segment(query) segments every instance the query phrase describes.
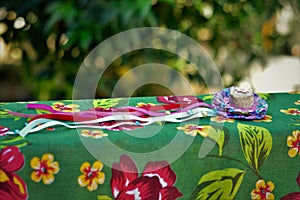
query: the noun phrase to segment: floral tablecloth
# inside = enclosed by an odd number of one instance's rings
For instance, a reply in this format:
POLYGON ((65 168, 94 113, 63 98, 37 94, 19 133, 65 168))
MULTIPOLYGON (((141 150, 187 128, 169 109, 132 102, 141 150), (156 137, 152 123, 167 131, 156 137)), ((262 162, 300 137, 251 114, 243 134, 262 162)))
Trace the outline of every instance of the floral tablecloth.
MULTIPOLYGON (((300 199, 300 95, 289 93, 275 93, 273 94, 262 94, 269 106, 266 117, 259 120, 246 120, 230 119, 220 116, 207 117, 182 123, 170 122, 157 122, 151 125, 133 130, 101 130, 93 128, 78 128, 74 129, 63 126, 53 126, 23 137, 17 134, 31 119, 13 115, 12 112, 31 114, 47 113, 39 109, 28 109, 26 105, 35 103, 48 105, 61 112, 74 112, 91 108, 99 108, 108 109, 121 105, 124 100, 131 106, 149 106, 163 104, 155 97, 133 98, 127 99, 112 99, 65 101, 29 102, 0 103, 0 200, 14 199, 130 199, 241 199, 300 199), (202 155, 200 150, 206 145, 213 147, 202 155)), ((211 103, 212 95, 202 95, 198 97, 208 103, 211 103)), ((170 97, 165 100, 173 101, 170 97)))

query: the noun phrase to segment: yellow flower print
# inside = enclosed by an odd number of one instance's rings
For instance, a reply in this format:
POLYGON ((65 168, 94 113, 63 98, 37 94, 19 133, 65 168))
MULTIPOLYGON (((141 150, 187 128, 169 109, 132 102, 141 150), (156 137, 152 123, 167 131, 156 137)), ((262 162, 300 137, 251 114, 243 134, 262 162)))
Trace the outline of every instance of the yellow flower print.
POLYGON ((295 102, 293 103, 296 105, 300 105, 300 99, 295 102))
POLYGON ((226 122, 233 123, 235 122, 235 120, 231 118, 227 118, 223 116, 214 116, 216 117, 211 117, 210 120, 218 123, 222 123, 226 122))
POLYGON ((95 161, 92 166, 87 162, 85 162, 81 165, 80 170, 83 174, 78 177, 78 184, 82 187, 88 187, 86 188, 90 191, 96 190, 98 188, 98 184, 103 184, 105 179, 105 174, 102 172, 101 171, 103 167, 103 163, 99 161, 95 161))
POLYGON ((155 106, 155 104, 151 103, 138 102, 136 106, 137 107, 142 107, 151 106, 155 106))
POLYGON ((51 104, 53 105, 51 106, 55 111, 66 112, 77 112, 81 111, 79 109, 80 106, 76 104, 72 104, 66 105, 64 103, 60 102, 56 102, 51 104))
POLYGON ((81 131, 81 135, 85 137, 91 137, 95 139, 102 138, 107 136, 109 135, 105 133, 101 130, 94 130, 90 131, 92 130, 85 130, 87 129, 81 131))
POLYGON ((251 196, 252 200, 274 200, 275 197, 274 196, 271 192, 274 190, 274 183, 270 181, 269 181, 266 185, 264 180, 258 180, 256 183, 256 189, 253 189, 251 193, 251 196))
POLYGON ((265 115, 262 119, 254 120, 252 121, 257 122, 272 122, 272 116, 268 115, 265 115))
POLYGON ((294 108, 288 108, 288 110, 281 109, 280 111, 286 114, 291 115, 300 115, 300 111, 298 109, 294 108))
POLYGON ((183 127, 177 127, 178 130, 180 130, 184 131, 185 134, 190 135, 195 137, 198 133, 199 134, 203 137, 207 137, 208 135, 208 131, 210 126, 201 126, 194 124, 187 124, 183 127))
POLYGON ((289 152, 288 150, 288 155, 291 157, 295 157, 297 154, 300 155, 300 131, 298 130, 296 130, 292 132, 292 136, 288 136, 287 139, 287 146, 290 147, 289 152))
POLYGON ((48 154, 43 154, 42 158, 41 159, 37 157, 32 158, 30 164, 31 166, 34 170, 31 175, 31 179, 35 182, 40 182, 40 180, 43 180, 43 183, 47 185, 48 185, 54 182, 55 179, 54 174, 57 174, 59 171, 60 170, 58 162, 52 162, 54 161, 54 157, 53 154, 48 154))

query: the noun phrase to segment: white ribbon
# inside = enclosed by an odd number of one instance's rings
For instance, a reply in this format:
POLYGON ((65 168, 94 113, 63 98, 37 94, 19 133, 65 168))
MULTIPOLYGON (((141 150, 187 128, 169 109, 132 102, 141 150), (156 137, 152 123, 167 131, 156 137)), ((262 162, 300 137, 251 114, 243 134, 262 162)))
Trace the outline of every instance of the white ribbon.
POLYGON ((111 129, 122 126, 126 125, 145 126, 149 125, 156 122, 161 122, 161 121, 178 123, 190 120, 195 118, 199 118, 209 116, 215 116, 216 112, 212 109, 208 108, 195 108, 188 111, 180 113, 175 113, 163 116, 152 117, 144 118, 132 115, 116 115, 100 118, 93 120, 77 122, 65 123, 60 121, 49 119, 42 118, 34 120, 29 123, 21 130, 17 133, 21 136, 24 137, 29 133, 37 132, 46 128, 55 126, 59 125, 64 126, 68 128, 83 128, 106 129, 111 129), (103 122, 107 122, 110 121, 116 121, 116 123, 112 125, 98 126, 100 125, 87 125, 90 124, 94 124, 103 122))

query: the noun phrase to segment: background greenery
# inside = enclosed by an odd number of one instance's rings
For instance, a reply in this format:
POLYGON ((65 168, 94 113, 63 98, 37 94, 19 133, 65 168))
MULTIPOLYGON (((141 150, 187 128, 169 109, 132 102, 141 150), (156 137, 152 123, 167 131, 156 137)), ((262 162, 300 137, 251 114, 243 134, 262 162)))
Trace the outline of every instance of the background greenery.
MULTIPOLYGON (((247 75, 249 67, 255 62, 264 63, 266 57, 270 55, 294 55, 299 56, 299 18, 299 0, 273 0, 242 0, 238 1, 220 0, 212 0, 208 1, 196 0, 115 0, 108 1, 100 0, 26 0, 1 0, 0 5, 0 68, 1 100, 29 100, 72 99, 73 83, 80 65, 86 56, 94 47, 107 38, 123 31, 137 27, 156 26, 177 30, 195 39, 208 51, 220 70, 225 86, 235 84, 247 75)), ((190 68, 185 61, 165 52, 157 53, 146 51, 136 51, 121 57, 111 64, 101 79, 101 83, 97 90, 96 97, 110 97, 115 83, 124 73, 134 67, 154 60, 167 65, 179 71, 190 80, 198 93, 206 92, 200 75, 190 68)), ((148 95, 169 94, 168 89, 154 85, 146 85, 136 91, 133 95, 141 96, 148 95)))

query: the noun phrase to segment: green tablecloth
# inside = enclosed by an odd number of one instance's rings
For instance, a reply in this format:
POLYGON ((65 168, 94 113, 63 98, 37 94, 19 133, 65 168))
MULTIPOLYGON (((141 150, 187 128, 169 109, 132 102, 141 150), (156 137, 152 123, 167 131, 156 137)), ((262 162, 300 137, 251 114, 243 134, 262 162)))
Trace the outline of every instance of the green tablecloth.
MULTIPOLYGON (((286 195, 291 194, 287 199, 299 199, 300 183, 300 94, 277 93, 266 96, 269 107, 266 117, 262 120, 256 121, 234 120, 223 119, 219 117, 207 117, 182 123, 158 123, 132 131, 118 131, 106 130, 100 131, 92 128, 74 129, 58 126, 29 134, 24 138, 17 135, 0 135, 0 199, 142 199, 208 199, 279 199, 286 195), (210 147, 216 142, 211 151, 205 149, 210 147), (190 133, 186 130, 195 128, 190 133), (127 173, 123 170, 127 170, 134 173, 127 173)), ((23 113, 40 113, 40 110, 25 109, 28 102, 0 103, 0 125, 15 130, 23 128, 28 119, 13 116, 8 114, 8 110, 23 113)), ((74 102, 70 101, 60 101, 66 106, 74 103, 80 106, 77 109, 83 110, 96 106, 105 107, 108 101, 102 100, 97 101, 89 100, 79 100, 74 102)), ((155 97, 144 97, 127 99, 130 105, 135 106, 140 102, 159 104, 155 97)), ((212 95, 202 95, 201 98, 210 103, 212 95)), ((118 107, 124 99, 117 99, 112 102, 118 107)), ((54 106, 55 101, 38 102, 54 106)))

